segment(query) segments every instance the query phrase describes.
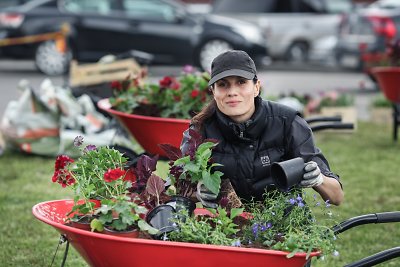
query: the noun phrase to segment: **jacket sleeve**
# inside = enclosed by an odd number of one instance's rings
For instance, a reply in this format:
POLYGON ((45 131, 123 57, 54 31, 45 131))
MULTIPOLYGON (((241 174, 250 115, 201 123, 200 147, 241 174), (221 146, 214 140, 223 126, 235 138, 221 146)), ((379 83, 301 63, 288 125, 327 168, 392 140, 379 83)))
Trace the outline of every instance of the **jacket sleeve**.
POLYGON ((322 173, 326 176, 339 180, 339 176, 331 171, 329 164, 327 160, 320 149, 315 145, 313 134, 311 129, 307 123, 302 117, 296 116, 292 123, 291 128, 291 132, 288 143, 290 152, 292 153, 291 157, 302 157, 305 162, 314 161, 317 163, 322 173))

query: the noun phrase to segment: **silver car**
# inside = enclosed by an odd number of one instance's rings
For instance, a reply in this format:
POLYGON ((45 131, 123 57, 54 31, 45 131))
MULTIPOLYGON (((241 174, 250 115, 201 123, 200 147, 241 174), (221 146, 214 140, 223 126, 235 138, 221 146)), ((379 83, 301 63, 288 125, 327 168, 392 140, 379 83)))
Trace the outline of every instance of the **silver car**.
POLYGON ((285 59, 291 61, 306 61, 309 57, 309 52, 315 40, 319 40, 324 37, 335 36, 343 14, 351 11, 353 7, 351 0, 250 0, 216 0, 212 8, 212 12, 228 17, 239 19, 253 23, 261 27, 267 38, 269 52, 271 57, 277 59, 285 59))

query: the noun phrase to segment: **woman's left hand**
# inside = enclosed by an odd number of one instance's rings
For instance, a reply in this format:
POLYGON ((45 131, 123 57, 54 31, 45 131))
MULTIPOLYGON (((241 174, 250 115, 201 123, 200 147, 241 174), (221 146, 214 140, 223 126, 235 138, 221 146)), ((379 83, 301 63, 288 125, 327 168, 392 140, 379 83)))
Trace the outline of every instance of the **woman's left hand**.
POLYGON ((314 187, 317 186, 321 185, 324 181, 323 176, 316 162, 312 161, 305 163, 304 170, 305 172, 303 176, 303 180, 300 182, 300 186, 306 188, 314 187))

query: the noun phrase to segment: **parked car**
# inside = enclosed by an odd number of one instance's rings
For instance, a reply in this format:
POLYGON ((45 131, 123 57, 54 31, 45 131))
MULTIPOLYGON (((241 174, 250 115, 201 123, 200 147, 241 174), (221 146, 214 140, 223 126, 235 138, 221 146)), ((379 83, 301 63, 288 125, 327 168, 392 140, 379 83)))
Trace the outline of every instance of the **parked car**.
POLYGON ((14 7, 25 3, 31 0, 0 0, 0 10, 3 9, 11 7, 14 7))
POLYGON ((374 58, 379 58, 379 54, 385 52, 387 42, 388 42, 394 38, 400 38, 400 8, 378 8, 375 6, 362 9, 345 17, 339 28, 338 38, 335 50, 335 55, 337 63, 340 67, 358 70, 363 70, 365 66, 366 55, 375 55, 374 57, 370 57, 371 61, 374 58))
POLYGON ((351 0, 249 0, 217 0, 213 5, 213 13, 231 17, 254 23, 260 27, 267 36, 269 50, 271 58, 280 59, 284 59, 294 61, 308 61, 309 51, 314 40, 318 40, 324 37, 335 35, 343 13, 350 12, 353 6, 351 0))
POLYGON ((132 49, 149 53, 154 56, 153 64, 171 64, 175 65, 192 64, 206 70, 210 70, 211 60, 218 54, 229 49, 239 49, 247 51, 256 60, 267 56, 267 50, 265 37, 257 27, 251 24, 214 15, 194 14, 188 12, 184 5, 173 1, 162 0, 33 0, 24 5, 0 14, 0 38, 8 38, 26 36, 43 33, 58 31, 63 22, 69 23, 71 29, 69 39, 70 54, 59 54, 54 41, 0 47, 3 57, 34 59, 39 70, 47 74, 57 74, 67 71, 70 56, 81 62, 95 61, 107 54, 120 54, 132 49))

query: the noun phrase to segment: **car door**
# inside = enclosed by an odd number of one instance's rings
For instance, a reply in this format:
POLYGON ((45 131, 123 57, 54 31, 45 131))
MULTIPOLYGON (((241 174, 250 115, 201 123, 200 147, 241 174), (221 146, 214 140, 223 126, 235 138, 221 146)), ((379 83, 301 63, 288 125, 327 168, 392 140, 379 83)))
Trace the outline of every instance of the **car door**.
POLYGON ((100 0, 96 1, 88 0, 64 0, 66 4, 66 9, 72 12, 76 12, 80 14, 78 22, 74 25, 75 33, 74 41, 77 48, 78 57, 82 60, 96 60, 100 57, 107 54, 117 54, 124 53, 133 49, 155 54, 155 62, 173 62, 179 59, 190 57, 190 34, 192 25, 179 17, 175 8, 162 1, 156 0, 100 0))
POLYGON ((127 20, 132 27, 132 32, 129 33, 129 37, 125 41, 133 48, 150 53, 155 56, 155 62, 164 63, 192 63, 192 58, 195 41, 194 29, 196 24, 194 20, 186 16, 185 12, 181 6, 171 4, 165 1, 155 0, 122 0, 123 9, 127 20))

